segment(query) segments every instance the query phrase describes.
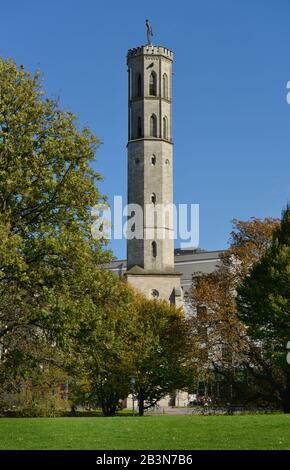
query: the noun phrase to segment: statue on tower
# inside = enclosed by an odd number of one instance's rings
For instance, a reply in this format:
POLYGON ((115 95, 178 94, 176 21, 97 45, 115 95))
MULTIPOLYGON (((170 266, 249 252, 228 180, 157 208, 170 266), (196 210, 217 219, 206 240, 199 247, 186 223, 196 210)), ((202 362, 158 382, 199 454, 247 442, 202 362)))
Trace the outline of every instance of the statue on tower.
POLYGON ((147 37, 148 45, 152 45, 152 39, 153 33, 151 24, 148 19, 146 19, 147 35, 147 37))

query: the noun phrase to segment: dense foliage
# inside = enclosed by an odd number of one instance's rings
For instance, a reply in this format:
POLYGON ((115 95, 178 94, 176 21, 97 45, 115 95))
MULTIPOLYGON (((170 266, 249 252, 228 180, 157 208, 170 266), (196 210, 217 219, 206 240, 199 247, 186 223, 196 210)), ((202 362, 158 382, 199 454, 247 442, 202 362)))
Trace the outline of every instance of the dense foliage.
MULTIPOLYGON (((52 414, 59 409, 59 404, 89 402, 101 406, 105 415, 114 414, 120 402, 131 390, 131 376, 136 373, 135 359, 146 376, 155 375, 155 391, 145 392, 144 399, 154 400, 175 386, 173 378, 167 375, 173 371, 169 347, 170 325, 173 325, 173 346, 176 333, 174 329, 180 315, 173 307, 142 300, 122 281, 103 267, 111 257, 102 239, 95 240, 90 233, 93 221, 91 208, 104 200, 96 186, 101 176, 92 170, 99 141, 87 127, 79 129, 76 116, 60 108, 58 101, 46 98, 38 72, 32 77, 22 66, 18 67, 12 60, 0 61, 0 388, 0 407, 4 410, 14 405, 21 406, 24 414, 52 414), (162 377, 155 367, 160 364, 166 365, 162 377)), ((180 337, 176 343, 175 355, 182 354, 180 337)))
POLYGON ((259 373, 264 375, 271 384, 275 395, 282 401, 285 412, 290 412, 290 365, 286 361, 287 344, 290 339, 290 208, 289 205, 282 215, 281 225, 274 231, 271 245, 259 261, 253 266, 250 275, 246 277, 238 289, 237 303, 238 307, 238 317, 246 326, 248 336, 258 344, 262 351, 263 367, 259 367, 259 373))
MULTIPOLYGON (((218 401, 248 404, 281 404, 268 377, 268 364, 265 364, 261 350, 247 333, 247 327, 237 313, 236 295, 238 286, 246 279, 253 267, 263 256, 271 246, 273 232, 280 224, 279 220, 274 220, 269 218, 262 220, 254 218, 249 221, 240 221, 234 220, 234 227, 231 235, 230 248, 221 255, 219 264, 215 272, 196 276, 188 300, 195 313, 192 319, 193 328, 197 336, 197 372, 200 382, 208 386, 208 393, 212 393, 218 401)), ((258 325, 260 320, 255 319, 258 325)))

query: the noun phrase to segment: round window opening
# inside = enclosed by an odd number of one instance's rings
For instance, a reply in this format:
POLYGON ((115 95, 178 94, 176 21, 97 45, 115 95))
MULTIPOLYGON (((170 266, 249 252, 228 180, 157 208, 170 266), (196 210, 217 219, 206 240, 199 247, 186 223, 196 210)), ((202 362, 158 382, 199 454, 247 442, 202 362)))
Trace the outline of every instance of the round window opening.
POLYGON ((159 294, 158 290, 154 289, 152 291, 152 298, 156 299, 159 298, 159 294))

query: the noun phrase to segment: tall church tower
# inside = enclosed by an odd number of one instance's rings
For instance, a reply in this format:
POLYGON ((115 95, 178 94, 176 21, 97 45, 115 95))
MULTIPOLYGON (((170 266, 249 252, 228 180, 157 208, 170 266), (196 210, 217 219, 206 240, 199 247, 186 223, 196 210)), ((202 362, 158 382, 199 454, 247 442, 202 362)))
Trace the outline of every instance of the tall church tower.
POLYGON ((127 242, 127 270, 126 275, 128 282, 149 297, 165 299, 178 305, 182 305, 182 299, 180 283, 180 274, 174 271, 174 255, 173 200, 173 154, 172 131, 172 71, 173 53, 167 48, 149 44, 129 50, 127 56, 128 76, 128 203, 131 207, 131 221, 129 220, 130 233, 127 242), (138 210, 134 205, 142 208, 143 216, 138 218, 138 210))

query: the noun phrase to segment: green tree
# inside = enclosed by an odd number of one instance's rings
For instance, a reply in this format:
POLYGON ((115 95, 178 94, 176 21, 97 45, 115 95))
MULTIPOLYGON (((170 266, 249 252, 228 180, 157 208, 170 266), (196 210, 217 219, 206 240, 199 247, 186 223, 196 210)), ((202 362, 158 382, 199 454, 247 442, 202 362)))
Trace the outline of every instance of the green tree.
POLYGON ((20 371, 23 364, 24 369, 21 373, 26 374, 25 366, 32 370, 39 361, 56 361, 61 368, 65 359, 64 348, 69 338, 78 328, 80 318, 89 314, 92 302, 91 283, 104 286, 105 280, 99 267, 111 257, 103 248, 103 240, 94 240, 91 235, 92 218, 91 207, 104 200, 95 185, 101 176, 92 169, 99 141, 86 127, 79 131, 76 115, 60 108, 58 101, 46 98, 43 91, 39 71, 32 77, 22 66, 18 67, 12 60, 0 60, 0 356, 0 377, 6 377, 9 364, 20 371))
POLYGON ((138 401, 140 417, 144 414, 145 409, 156 404, 159 399, 179 388, 186 388, 192 380, 192 370, 193 353, 191 331, 182 311, 165 302, 150 300, 135 292, 124 283, 116 278, 112 278, 111 288, 106 290, 100 289, 98 302, 94 306, 94 311, 80 327, 75 344, 75 349, 72 354, 70 367, 71 373, 76 379, 76 386, 73 390, 76 403, 80 401, 101 405, 104 416, 113 416, 122 400, 133 392, 138 401), (134 377, 134 391, 131 385, 134 377))
POLYGON ((164 301, 147 299, 142 296, 136 295, 134 310, 135 324, 135 331, 132 346, 132 375, 134 379, 134 394, 137 398, 140 416, 144 415, 144 410, 155 405, 159 400, 168 394, 174 393, 176 389, 186 389, 193 381, 193 371, 194 351, 190 326, 184 315, 183 311, 164 301))
POLYGON ((260 261, 255 264, 249 275, 238 288, 237 302, 238 308, 238 317, 246 326, 247 335, 256 342, 257 346, 261 349, 263 362, 258 369, 258 373, 262 375, 271 385, 273 391, 282 403, 285 412, 290 413, 290 366, 286 361, 286 346, 290 338, 290 207, 288 206, 282 215, 281 225, 274 231, 272 243, 260 261))
POLYGON ((114 416, 121 400, 126 398, 130 391, 130 376, 132 369, 132 332, 135 328, 134 319, 132 315, 132 305, 134 301, 134 293, 125 283, 108 271, 104 271, 99 281, 95 275, 95 281, 91 286, 91 297, 89 313, 87 308, 79 323, 79 327, 75 334, 71 353, 67 360, 67 369, 75 380, 75 385, 73 389, 75 403, 82 401, 101 406, 104 416, 114 416))

